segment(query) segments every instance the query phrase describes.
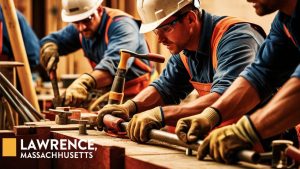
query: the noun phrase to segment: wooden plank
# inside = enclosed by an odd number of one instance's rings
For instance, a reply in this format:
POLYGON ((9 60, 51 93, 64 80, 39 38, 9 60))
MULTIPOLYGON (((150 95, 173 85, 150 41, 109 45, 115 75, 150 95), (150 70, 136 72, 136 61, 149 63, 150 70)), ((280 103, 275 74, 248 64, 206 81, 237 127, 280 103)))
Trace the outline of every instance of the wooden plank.
MULTIPOLYGON (((202 168, 217 169, 221 168, 228 169, 233 169, 248 168, 244 165, 228 165, 217 163, 211 160, 201 161, 196 160, 195 155, 191 156, 186 156, 183 148, 176 146, 170 145, 165 143, 163 144, 155 141, 151 141, 147 144, 140 144, 133 142, 128 139, 115 138, 107 136, 105 132, 101 132, 93 130, 89 130, 88 133, 89 135, 82 136, 78 135, 76 131, 58 131, 52 132, 59 136, 81 139, 93 139, 93 142, 99 146, 106 147, 112 146, 124 148, 126 150, 125 157, 125 168, 142 168, 144 169, 151 168, 202 168)), ((253 165, 251 168, 264 168, 267 166, 253 165)))

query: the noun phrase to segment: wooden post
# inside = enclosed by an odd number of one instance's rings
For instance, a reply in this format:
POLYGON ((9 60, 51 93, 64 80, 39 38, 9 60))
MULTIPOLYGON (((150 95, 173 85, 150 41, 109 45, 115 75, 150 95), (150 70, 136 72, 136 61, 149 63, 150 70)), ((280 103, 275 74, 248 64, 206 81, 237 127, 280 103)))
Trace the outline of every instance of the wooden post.
POLYGON ((25 97, 33 106, 38 112, 40 112, 40 108, 39 108, 37 96, 35 92, 32 80, 32 76, 30 70, 29 64, 23 40, 19 24, 17 17, 16 11, 13 0, 0 0, 2 6, 2 10, 4 15, 6 24, 8 31, 10 41, 15 59, 15 61, 21 62, 24 63, 24 67, 21 67, 17 69, 22 90, 23 94, 25 97))

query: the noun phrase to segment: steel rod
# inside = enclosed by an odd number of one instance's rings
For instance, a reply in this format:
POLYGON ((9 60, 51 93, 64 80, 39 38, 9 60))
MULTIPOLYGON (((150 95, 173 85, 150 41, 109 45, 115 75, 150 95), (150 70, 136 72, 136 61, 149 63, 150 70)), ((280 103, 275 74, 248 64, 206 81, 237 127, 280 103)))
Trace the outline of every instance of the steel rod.
POLYGON ((8 86, 3 86, 11 97, 12 100, 13 98, 13 100, 18 106, 27 116, 27 118, 28 116, 30 120, 34 122, 37 121, 38 121, 34 115, 26 108, 28 107, 25 107, 19 99, 19 98, 14 95, 14 93, 10 90, 11 89, 6 87, 8 86))
MULTIPOLYGON (((177 135, 163 131, 154 129, 152 129, 149 134, 149 138, 152 139, 164 142, 171 144, 180 146, 192 149, 193 150, 197 151, 199 146, 204 141, 200 140, 195 143, 191 144, 187 144, 178 139, 177 135)), ((239 161, 243 161, 253 163, 257 163, 260 159, 260 154, 254 151, 248 150, 242 150, 237 153, 237 158, 239 161)), ((123 122, 120 124, 121 129, 125 132, 128 125, 128 122, 123 122)))
POLYGON ((15 111, 19 113, 25 122, 30 122, 29 118, 24 114, 20 108, 17 103, 16 104, 13 98, 12 100, 12 97, 10 95, 5 89, 0 82, 0 91, 2 94, 10 104, 15 110, 15 111))
POLYGON ((6 79, 4 75, 0 72, 0 78, 1 82, 3 82, 5 86, 7 86, 14 94, 15 95, 18 97, 29 110, 32 113, 40 119, 37 120, 44 119, 43 115, 36 110, 27 100, 28 99, 25 99, 19 91, 6 79))

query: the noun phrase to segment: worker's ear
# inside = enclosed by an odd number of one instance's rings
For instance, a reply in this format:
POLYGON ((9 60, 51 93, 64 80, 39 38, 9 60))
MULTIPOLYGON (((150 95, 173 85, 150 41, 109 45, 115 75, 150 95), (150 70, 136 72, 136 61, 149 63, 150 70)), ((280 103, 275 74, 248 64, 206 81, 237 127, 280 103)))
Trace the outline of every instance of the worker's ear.
POLYGON ((187 20, 189 24, 196 23, 197 19, 198 19, 197 15, 194 11, 190 10, 192 11, 189 11, 186 17, 187 20))

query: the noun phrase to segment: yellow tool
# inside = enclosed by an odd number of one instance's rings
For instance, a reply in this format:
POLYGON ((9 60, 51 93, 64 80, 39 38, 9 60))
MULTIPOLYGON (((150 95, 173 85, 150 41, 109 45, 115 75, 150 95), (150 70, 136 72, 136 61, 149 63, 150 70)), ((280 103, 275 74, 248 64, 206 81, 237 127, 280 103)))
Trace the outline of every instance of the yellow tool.
POLYGON ((142 59, 146 59, 152 61, 162 63, 166 60, 165 59, 162 55, 150 53, 146 54, 138 54, 134 52, 125 49, 121 49, 120 51, 121 55, 120 54, 121 58, 118 67, 112 86, 109 96, 108 104, 121 104, 123 100, 124 95, 123 91, 124 91, 125 78, 126 72, 126 68, 127 62, 130 57, 134 57, 142 59))

